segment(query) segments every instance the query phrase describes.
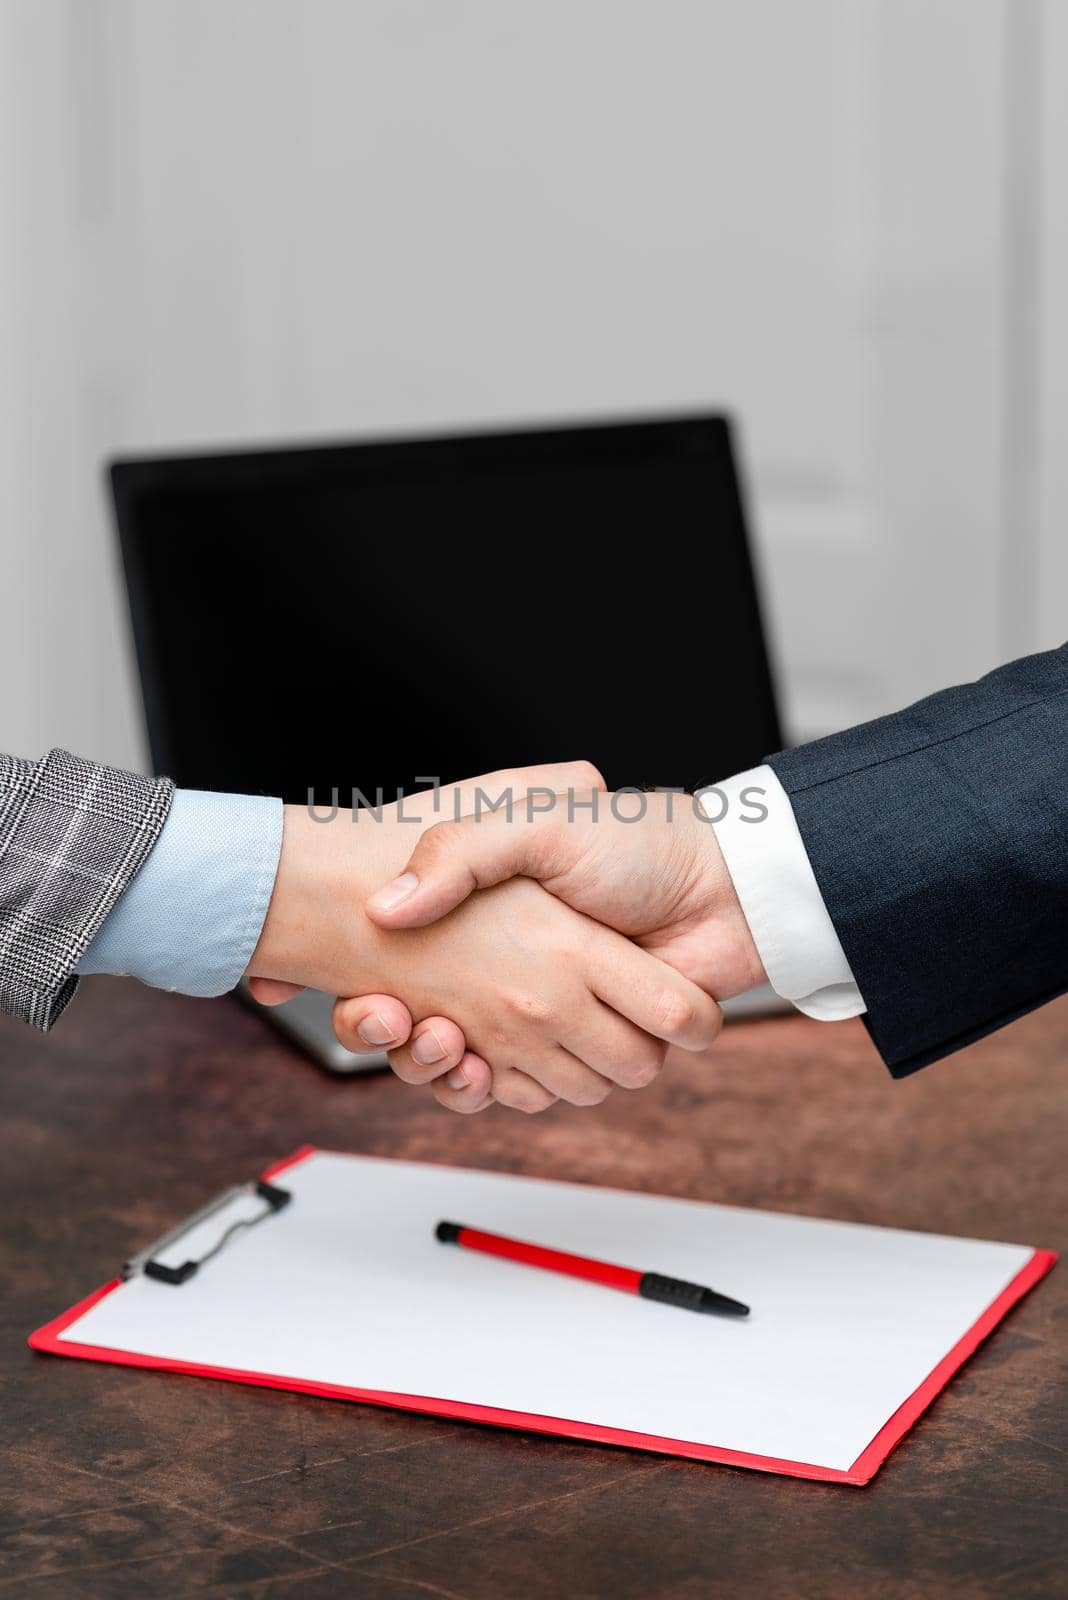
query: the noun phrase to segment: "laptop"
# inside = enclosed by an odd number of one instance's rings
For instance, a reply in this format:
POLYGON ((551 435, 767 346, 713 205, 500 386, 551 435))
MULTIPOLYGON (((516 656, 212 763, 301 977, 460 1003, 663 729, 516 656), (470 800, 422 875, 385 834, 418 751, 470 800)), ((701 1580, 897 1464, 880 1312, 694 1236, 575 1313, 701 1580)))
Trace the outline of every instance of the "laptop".
MULTIPOLYGON (((153 767, 184 787, 279 795, 289 802, 330 804, 334 792, 386 799, 494 769, 582 757, 597 763, 610 786, 659 785, 691 790, 752 764, 783 744, 730 421, 723 415, 698 415, 114 461, 110 475, 153 767)), ((312 993, 263 1014, 332 1071, 365 1070, 376 1061, 344 1052, 330 1029, 330 998, 312 993)), ((746 996, 742 1010, 768 1002, 746 996)))

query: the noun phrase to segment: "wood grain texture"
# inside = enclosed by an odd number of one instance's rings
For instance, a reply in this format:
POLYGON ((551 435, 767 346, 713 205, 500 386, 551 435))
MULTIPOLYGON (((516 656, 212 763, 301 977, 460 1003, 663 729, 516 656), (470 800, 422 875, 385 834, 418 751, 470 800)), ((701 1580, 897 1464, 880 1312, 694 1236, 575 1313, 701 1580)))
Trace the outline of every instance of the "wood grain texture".
POLYGON ((1068 1267, 1057 1268, 966 1367, 866 1490, 832 1487, 220 1383, 31 1355, 24 1336, 111 1275, 125 1255, 233 1179, 252 1174, 299 1143, 492 1168, 740 1204, 1068 1248, 1068 1001, 1061 1001, 944 1063, 894 1085, 858 1024, 820 1025, 799 1017, 733 1024, 709 1059, 676 1058, 656 1086, 581 1112, 560 1107, 534 1120, 495 1109, 471 1120, 449 1117, 429 1097, 385 1077, 328 1081, 254 1016, 232 1002, 200 1002, 97 978, 50 1037, 0 1021, 0 1282, 0 1597, 289 1596, 293 1600, 432 1595, 448 1600, 500 1600, 500 1596, 689 1600, 715 1593, 786 1597, 1057 1596, 1068 1590, 1068 1267))

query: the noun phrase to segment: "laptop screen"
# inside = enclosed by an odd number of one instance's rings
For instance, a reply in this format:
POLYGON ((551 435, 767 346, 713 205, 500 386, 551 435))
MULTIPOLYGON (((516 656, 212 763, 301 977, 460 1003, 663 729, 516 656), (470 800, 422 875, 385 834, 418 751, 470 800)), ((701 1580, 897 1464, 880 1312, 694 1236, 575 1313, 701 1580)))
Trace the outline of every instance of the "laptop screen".
POLYGON ((116 463, 111 470, 154 765, 185 787, 279 794, 291 802, 361 791, 370 801, 507 766, 584 757, 598 763, 610 786, 661 785, 690 789, 758 761, 781 741, 728 426, 722 417, 690 419, 116 463))

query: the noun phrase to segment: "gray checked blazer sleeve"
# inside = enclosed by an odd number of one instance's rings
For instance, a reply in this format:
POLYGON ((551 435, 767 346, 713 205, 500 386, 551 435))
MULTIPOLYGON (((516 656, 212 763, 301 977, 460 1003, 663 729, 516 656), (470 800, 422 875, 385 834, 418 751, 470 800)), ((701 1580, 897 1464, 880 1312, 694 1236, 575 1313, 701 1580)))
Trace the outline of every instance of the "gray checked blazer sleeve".
POLYGON ((0 755, 0 1010, 47 1031, 69 1003, 77 987, 76 964, 148 856, 165 823, 174 789, 169 779, 151 779, 79 759, 55 749, 39 762, 0 755))

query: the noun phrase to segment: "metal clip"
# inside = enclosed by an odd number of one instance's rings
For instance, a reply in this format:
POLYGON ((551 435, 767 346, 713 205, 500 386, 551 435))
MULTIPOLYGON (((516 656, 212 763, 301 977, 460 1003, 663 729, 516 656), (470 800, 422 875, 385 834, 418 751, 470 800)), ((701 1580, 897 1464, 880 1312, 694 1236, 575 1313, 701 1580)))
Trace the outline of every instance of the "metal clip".
POLYGON ((125 1263, 120 1275, 125 1281, 139 1274, 173 1285, 183 1284, 219 1252, 236 1232, 253 1226, 284 1208, 293 1199, 290 1192, 261 1180, 233 1186, 203 1206, 125 1263), (257 1196, 265 1202, 265 1208, 257 1216, 240 1218, 227 1227, 213 1247, 197 1259, 188 1259, 179 1266, 169 1266, 156 1259, 158 1255, 245 1194, 257 1196))

